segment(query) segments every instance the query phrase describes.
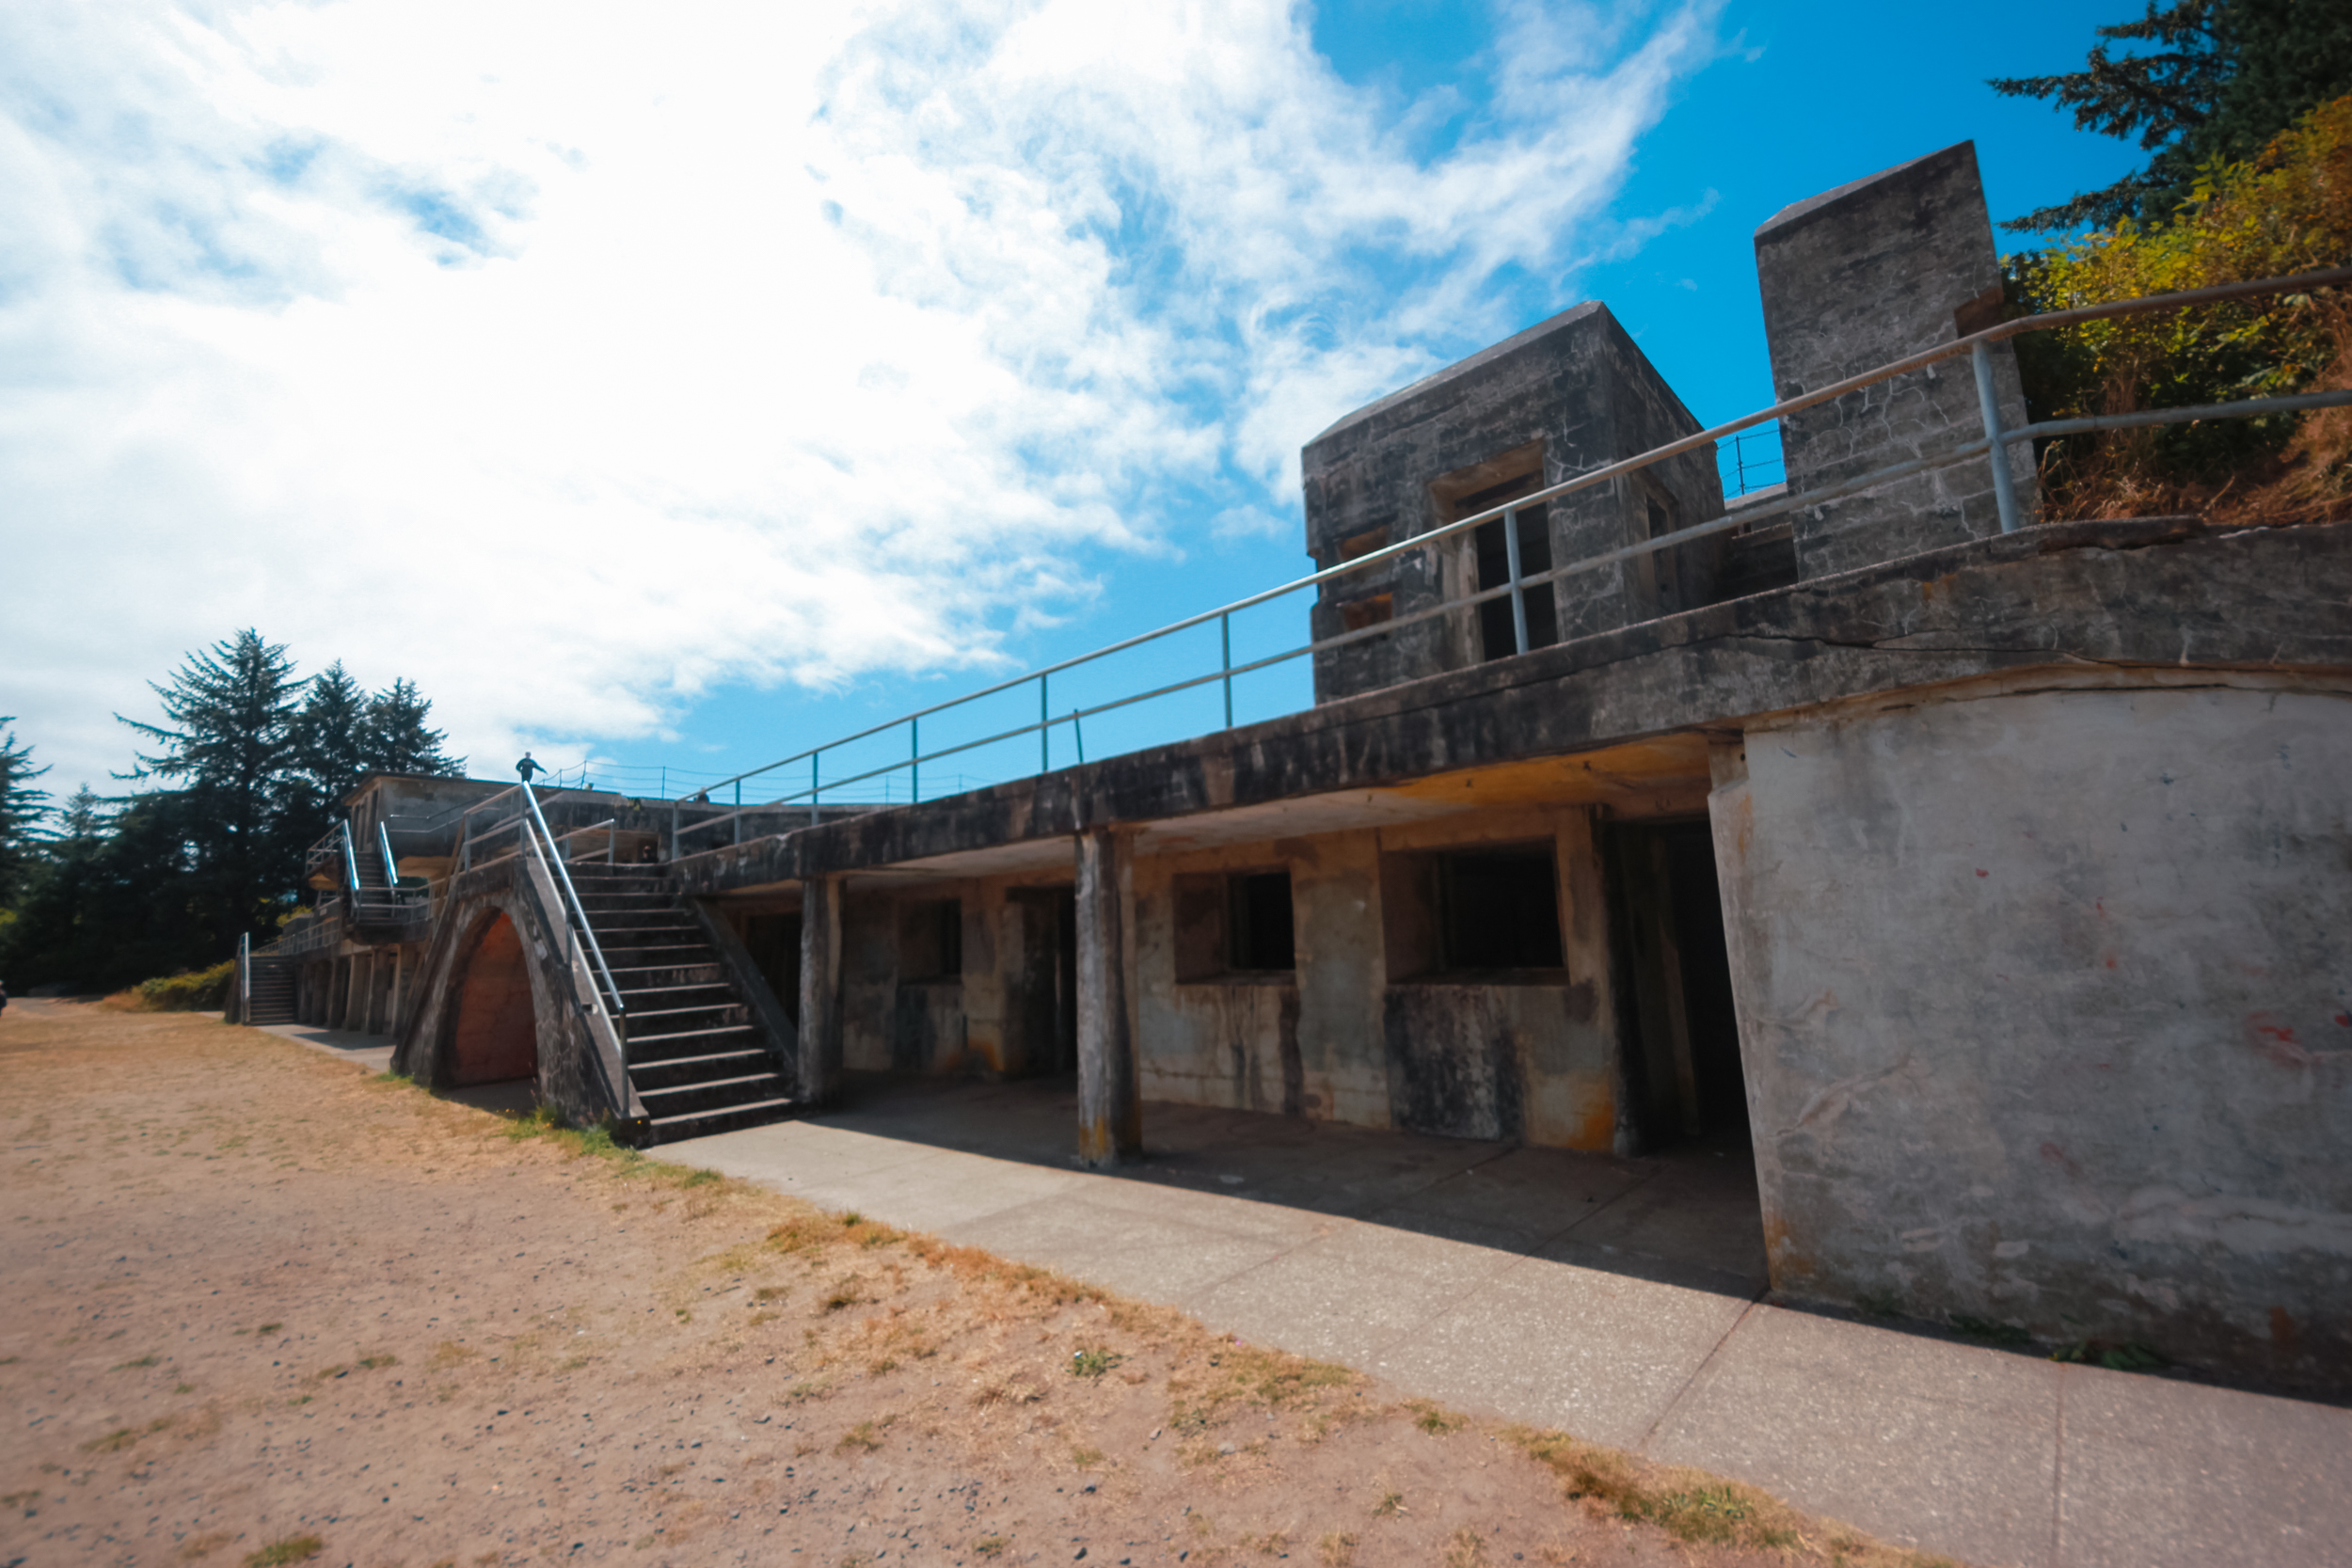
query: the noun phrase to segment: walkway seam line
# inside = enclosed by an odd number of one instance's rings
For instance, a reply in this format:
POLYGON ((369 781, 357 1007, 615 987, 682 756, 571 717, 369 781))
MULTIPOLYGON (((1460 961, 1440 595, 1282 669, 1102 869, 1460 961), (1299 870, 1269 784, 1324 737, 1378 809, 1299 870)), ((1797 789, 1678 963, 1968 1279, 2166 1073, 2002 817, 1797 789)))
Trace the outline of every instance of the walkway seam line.
POLYGON ((1747 1304, 1666 1403, 1632 1449, 1635 1453, 1645 1453, 1658 1432, 1727 1343, 1761 1302, 1764 1291, 1759 1291, 1747 1304))
POLYGON ((2053 1568, 2062 1568, 2065 1560, 2064 1526, 2064 1486, 2065 1403, 2068 1368, 2062 1363, 2057 1366, 2054 1434, 2052 1541, 2050 1559, 2053 1568))

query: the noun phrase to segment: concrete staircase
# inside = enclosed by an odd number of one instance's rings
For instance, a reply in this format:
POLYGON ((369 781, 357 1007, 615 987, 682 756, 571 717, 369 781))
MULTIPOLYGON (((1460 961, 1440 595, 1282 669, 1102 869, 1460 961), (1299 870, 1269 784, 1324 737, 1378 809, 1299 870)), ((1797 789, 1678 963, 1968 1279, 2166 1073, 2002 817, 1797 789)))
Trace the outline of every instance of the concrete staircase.
POLYGON ((652 1122, 651 1143, 659 1144, 780 1120, 797 1104, 742 1001, 729 982, 719 958, 691 913, 681 907, 678 887, 656 867, 582 863, 567 868, 620 993, 628 1019, 629 1078, 652 1122))
POLYGON ((292 958, 255 956, 250 961, 250 996, 246 1023, 255 1026, 296 1022, 296 991, 299 959, 292 958))

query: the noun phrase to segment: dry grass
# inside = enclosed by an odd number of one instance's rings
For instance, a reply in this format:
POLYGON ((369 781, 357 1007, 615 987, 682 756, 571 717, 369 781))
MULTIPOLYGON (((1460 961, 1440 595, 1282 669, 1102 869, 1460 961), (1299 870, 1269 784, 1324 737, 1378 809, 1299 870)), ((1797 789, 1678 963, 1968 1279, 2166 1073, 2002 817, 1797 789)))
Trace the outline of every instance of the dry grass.
MULTIPOLYGON (((1565 1547, 1581 1563, 1625 1561, 1628 1539, 1706 1552, 1708 1564, 1815 1562, 1888 1568, 1913 1560, 1718 1478, 1662 1471, 1559 1434, 1488 1428, 1339 1367, 1213 1334, 1194 1320, 1042 1270, 650 1159, 543 1117, 501 1125, 412 1087, 369 1082, 278 1040, 186 1019, 113 1014, 121 1056, 93 1074, 87 1041, 62 1039, 48 1079, 11 1057, 15 1125, 82 1094, 96 1130, 122 1124, 110 1084, 153 1096, 148 1164, 119 1157, 141 1202, 320 1204, 329 1183, 384 1206, 367 1217, 307 1209, 310 1232, 249 1224, 250 1254, 189 1259, 188 1269, 256 1283, 217 1299, 151 1264, 140 1286, 176 1324, 193 1298, 217 1318, 206 1345, 134 1320, 130 1345, 171 1343, 174 1372, 89 1386, 146 1384, 169 1414, 83 1426, 58 1461, 111 1467, 97 1483, 23 1488, 37 1528, 147 1529, 154 1504, 110 1513, 109 1496, 201 1498, 286 1488, 285 1527, 330 1517, 336 1560, 369 1538, 392 1542, 367 1560, 476 1561, 485 1534, 513 1528, 518 1493, 489 1490, 534 1470, 622 1488, 590 1509, 548 1489, 508 1560, 642 1549, 647 1561, 832 1560, 881 1546, 882 1519, 936 1531, 910 1560, 1071 1560, 1075 1532, 1094 1532, 1088 1560, 1291 1561, 1503 1564, 1565 1547), (311 1298, 291 1293, 278 1261, 300 1252, 318 1273, 323 1236, 370 1281, 406 1270, 361 1323, 326 1327, 352 1293, 322 1276, 311 1298), (354 1488, 348 1477, 404 1449, 437 1455, 401 1494, 354 1488), (272 1479, 249 1469, 271 1420, 317 1435, 272 1479), (201 1086, 244 1148, 169 1121, 202 1111, 201 1086), (180 1410, 161 1391, 182 1367, 214 1391, 180 1410), (971 1479, 967 1500, 898 1513, 956 1476, 971 1479), (1168 1551, 1109 1550, 1105 1543, 1172 1531, 1168 1551), (475 1250, 410 1260, 492 1230, 475 1250), (157 1479, 129 1490, 125 1471, 152 1464, 157 1479)), ((180 1524, 173 1549, 200 1555, 278 1533, 232 1519, 250 1534, 215 1539, 208 1518, 180 1524)), ((46 1256, 64 1232, 0 1218, 15 1257, 46 1256)), ((27 1340, 22 1379, 53 1379, 68 1353, 27 1340)), ((134 1207, 109 1198, 87 1215, 92 1240, 134 1207)), ((88 1182, 119 1157, 93 1153, 73 1180, 88 1182)))

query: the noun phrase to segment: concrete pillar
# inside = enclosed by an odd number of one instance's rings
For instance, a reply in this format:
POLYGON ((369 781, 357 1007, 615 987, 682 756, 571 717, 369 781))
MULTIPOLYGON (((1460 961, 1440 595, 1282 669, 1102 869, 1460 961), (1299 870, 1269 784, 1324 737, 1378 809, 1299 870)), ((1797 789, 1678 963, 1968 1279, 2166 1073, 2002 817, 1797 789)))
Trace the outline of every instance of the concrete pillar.
POLYGON ((354 956, 348 962, 343 1015, 341 1027, 348 1031, 364 1033, 367 1029, 368 999, 372 991, 374 960, 373 952, 354 956))
POLYGON ((1132 1002, 1132 837, 1112 829, 1090 829, 1077 837, 1077 1038, 1080 1164, 1090 1168, 1104 1168, 1141 1152, 1141 1112, 1132 1002))
POLYGON ((807 878, 803 884, 801 990, 798 1026, 798 1094, 805 1102, 823 1103, 837 1094, 843 1056, 843 1018, 841 1001, 841 924, 844 883, 842 878, 819 876, 807 878))

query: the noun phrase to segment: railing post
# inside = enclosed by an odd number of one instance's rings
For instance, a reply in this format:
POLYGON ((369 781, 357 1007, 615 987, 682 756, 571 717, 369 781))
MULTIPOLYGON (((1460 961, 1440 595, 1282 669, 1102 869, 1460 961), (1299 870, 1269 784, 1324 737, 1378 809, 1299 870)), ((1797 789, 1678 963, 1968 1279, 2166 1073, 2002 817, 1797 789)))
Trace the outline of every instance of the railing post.
POLYGON ((819 803, 820 777, 819 770, 820 752, 811 752, 811 783, 809 818, 812 827, 819 822, 819 803))
POLYGON ((668 859, 674 861, 679 856, 679 833, 681 822, 681 807, 676 800, 673 799, 672 805, 668 852, 668 859))
POLYGON ((2003 435, 1988 343, 1979 341, 1972 345, 1971 357, 1987 440, 2001 533, 2013 533, 2021 526, 2012 473, 2007 459, 2008 444, 2003 435))
POLYGON ((735 813, 733 820, 734 841, 739 847, 742 842, 743 833, 742 825, 741 807, 742 781, 739 778, 735 783, 735 796, 734 800, 735 813))
POLYGON ((910 803, 919 803, 920 753, 919 732, 919 716, 910 718, 911 750, 911 778, 910 803))
POLYGON ((1529 635, 1523 591, 1520 583, 1521 561, 1516 511, 1506 511, 1502 519, 1506 546, 1506 557, 1510 584, 1510 599, 1516 653, 1523 654, 1529 651, 1529 635))
POLYGON ((1050 771, 1050 719, 1047 676, 1041 673, 1039 677, 1040 692, 1040 722, 1041 773, 1050 771))
POLYGON ((1232 657, 1230 628, 1230 613, 1220 615, 1221 667, 1225 673, 1222 683, 1225 728, 1230 729, 1234 725, 1232 675, 1232 657))

